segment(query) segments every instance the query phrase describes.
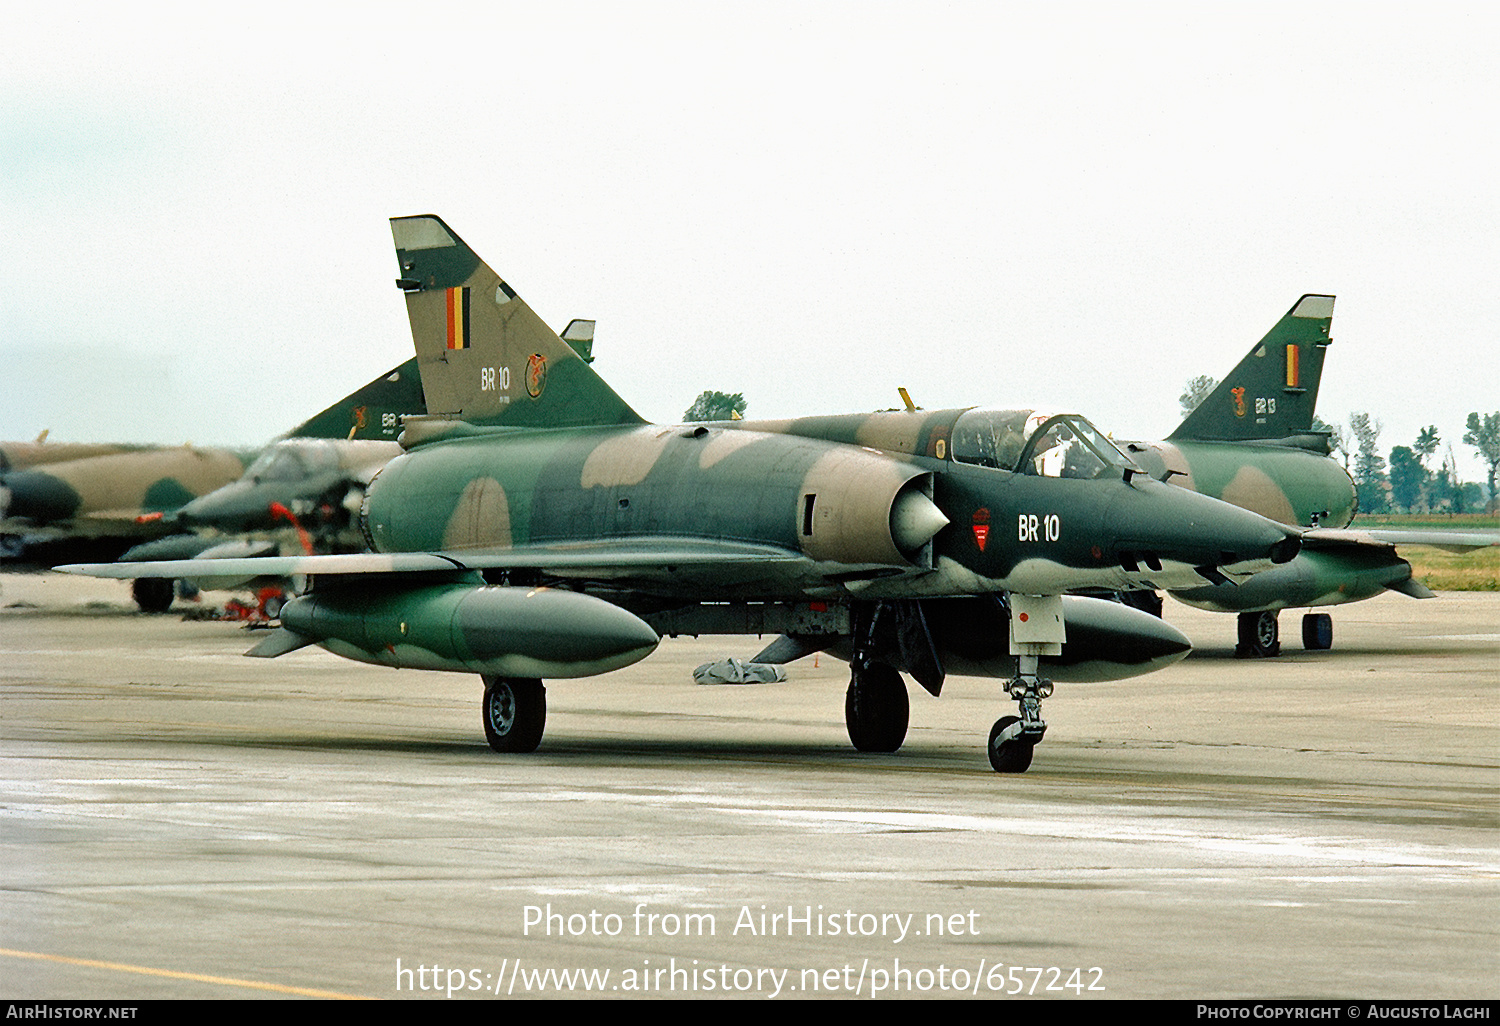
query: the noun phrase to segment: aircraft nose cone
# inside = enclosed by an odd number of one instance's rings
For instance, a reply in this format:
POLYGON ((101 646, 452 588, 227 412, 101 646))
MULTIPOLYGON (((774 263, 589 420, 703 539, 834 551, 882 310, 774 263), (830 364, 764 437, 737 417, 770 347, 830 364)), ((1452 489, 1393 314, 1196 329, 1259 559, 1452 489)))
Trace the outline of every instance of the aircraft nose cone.
POLYGON ((6 516, 27 519, 39 523, 68 519, 74 515, 82 501, 77 492, 65 482, 41 471, 29 470, 7 476, 5 486, 9 494, 5 512, 6 516))
POLYGON ((546 588, 530 589, 484 588, 473 593, 459 608, 458 622, 467 642, 477 654, 513 653, 542 661, 586 665, 624 658, 632 662, 655 649, 661 639, 649 625, 627 610, 588 595, 546 588))
POLYGON ((209 525, 213 523, 217 505, 216 492, 189 501, 177 510, 177 517, 182 523, 197 525, 209 525))
POLYGON ((248 488, 237 483, 231 484, 189 501, 176 511, 176 517, 181 523, 216 527, 226 530, 244 529, 259 516, 264 518, 264 508, 255 501, 248 488))
POLYGON ((1249 569, 1289 561, 1300 549, 1300 538, 1284 526, 1236 506, 1185 489, 1153 481, 1136 481, 1115 497, 1105 522, 1115 541, 1117 553, 1123 564, 1142 562, 1150 565, 1162 560, 1212 568, 1229 566, 1249 569))

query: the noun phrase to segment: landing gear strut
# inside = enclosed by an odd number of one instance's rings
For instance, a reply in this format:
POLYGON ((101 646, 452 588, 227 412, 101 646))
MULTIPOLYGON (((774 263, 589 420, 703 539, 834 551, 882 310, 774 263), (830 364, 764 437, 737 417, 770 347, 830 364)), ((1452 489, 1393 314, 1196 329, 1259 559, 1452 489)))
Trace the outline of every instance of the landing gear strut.
POLYGON ((1040 658, 1060 655, 1065 638, 1061 596, 1031 596, 1012 593, 1007 596, 1010 619, 1010 652, 1017 657, 1017 675, 1006 684, 1005 690, 1018 704, 1020 716, 1004 716, 997 720, 991 730, 987 749, 992 769, 1004 773, 1020 773, 1029 769, 1035 745, 1042 740, 1047 727, 1040 714, 1041 700, 1053 694, 1053 683, 1039 676, 1040 658))
POLYGON ((884 619, 889 617, 890 611, 884 604, 876 603, 862 610, 854 626, 854 649, 851 660, 851 682, 846 693, 845 712, 847 730, 852 744, 860 752, 891 753, 900 749, 908 730, 910 709, 906 685, 900 673, 891 664, 877 660, 877 639, 884 619))
POLYGON ((482 708, 482 717, 486 738, 493 751, 504 753, 530 753, 538 747, 544 732, 546 715, 545 689, 541 680, 492 676, 482 676, 485 686, 482 708))

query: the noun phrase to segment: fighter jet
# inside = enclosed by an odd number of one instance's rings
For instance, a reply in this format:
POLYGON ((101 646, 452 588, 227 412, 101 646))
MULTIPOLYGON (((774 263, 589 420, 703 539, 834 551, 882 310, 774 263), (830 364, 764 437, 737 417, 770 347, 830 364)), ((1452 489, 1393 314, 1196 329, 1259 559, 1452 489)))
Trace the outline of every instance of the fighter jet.
POLYGON ((416 362, 414 358, 380 376, 267 446, 239 479, 183 505, 175 514, 176 523, 189 527, 213 527, 230 534, 285 526, 288 511, 307 529, 334 534, 350 526, 362 503, 364 488, 380 467, 401 452, 396 440, 401 417, 426 412, 416 362))
MULTIPOLYGON (((904 671, 937 696, 949 672, 1001 677, 1019 712, 996 720, 986 750, 996 771, 1023 772, 1046 729, 1040 706, 1057 681, 1118 679, 1155 669, 1187 654, 1187 638, 1155 616, 1071 591, 1228 584, 1289 562, 1300 548, 1298 532, 1228 503, 1154 480, 1079 414, 988 408, 680 425, 649 425, 438 217, 427 215, 392 219, 400 275, 429 413, 404 421, 403 451, 370 482, 359 521, 369 553, 133 565, 130 575, 308 574, 310 588, 284 606, 280 628, 248 653, 271 658, 310 644, 377 666, 476 671, 485 684, 481 718, 488 743, 499 752, 531 752, 543 737, 547 704, 542 679, 592 676, 644 659, 665 635, 780 634, 763 656, 785 660, 822 650, 851 662, 845 722, 856 749, 889 752, 901 747, 910 722, 904 671)), ((119 577, 119 567, 93 565, 60 569, 119 577)))
MULTIPOLYGON (((398 451, 399 416, 424 410, 415 362, 409 360, 295 428, 284 441, 264 450, 48 442, 45 433, 34 442, 0 444, 0 558, 9 563, 48 565, 67 559, 164 558, 197 555, 215 542, 213 538, 183 534, 184 529, 213 526, 230 532, 271 526, 271 505, 280 501, 282 510, 308 514, 312 530, 347 528, 362 500, 361 483, 398 451)), ((160 610, 171 604, 172 586, 136 585, 135 598, 144 610, 160 610)))
POLYGON ((42 431, 33 442, 0 442, 0 475, 23 470, 36 466, 107 454, 136 451, 159 447, 111 443, 72 443, 48 441, 50 429, 42 431))
MULTIPOLYGON (((369 480, 401 450, 396 441, 402 416, 426 412, 415 358, 381 375, 269 444, 238 478, 161 516, 162 527, 178 532, 134 546, 119 557, 123 563, 172 559, 219 559, 280 552, 280 537, 295 532, 294 551, 317 552, 357 551, 363 547, 355 523, 369 480)), ((171 579, 143 577, 132 582, 132 594, 142 611, 163 612, 171 606, 175 588, 171 579)), ((279 602, 281 580, 215 578, 203 583, 216 588, 253 586, 279 602)), ((186 589, 198 588, 197 581, 184 581, 186 589)))
MULTIPOLYGON (((1354 481, 1333 457, 1328 433, 1313 430, 1314 411, 1330 335, 1335 296, 1305 294, 1165 441, 1121 443, 1128 456, 1154 478, 1227 501, 1287 525, 1305 528, 1298 557, 1233 589, 1203 585, 1167 589, 1174 598, 1198 608, 1238 614, 1238 654, 1266 658, 1280 653, 1278 611, 1285 608, 1329 606, 1368 599, 1389 590, 1420 598, 1434 597, 1395 550, 1398 544, 1432 545, 1459 551, 1500 544, 1500 536, 1483 532, 1388 530, 1348 530, 1358 507, 1354 481)), ((1302 641, 1307 650, 1329 649, 1332 644, 1332 616, 1309 612, 1302 619, 1302 641)), ((1138 592, 1124 597, 1139 606, 1160 613, 1161 598, 1138 592)))
POLYGON ((114 558, 134 544, 170 532, 160 519, 190 500, 230 482, 242 474, 252 454, 223 448, 99 445, 69 445, 60 452, 51 451, 59 443, 41 442, 28 445, 8 444, 6 459, 12 468, 0 473, 0 561, 45 566, 63 559, 114 558))
MULTIPOLYGON (((309 533, 318 552, 348 551, 348 534, 362 505, 365 488, 378 470, 401 451, 397 441, 402 418, 427 412, 416 359, 412 357, 311 418, 263 450, 240 479, 183 505, 173 518, 177 525, 193 528, 207 527, 231 534, 284 528, 289 514, 309 533)), ((595 321, 574 319, 560 336, 587 362, 591 362, 595 321)), ((150 559, 162 556, 143 554, 135 558, 150 559)))

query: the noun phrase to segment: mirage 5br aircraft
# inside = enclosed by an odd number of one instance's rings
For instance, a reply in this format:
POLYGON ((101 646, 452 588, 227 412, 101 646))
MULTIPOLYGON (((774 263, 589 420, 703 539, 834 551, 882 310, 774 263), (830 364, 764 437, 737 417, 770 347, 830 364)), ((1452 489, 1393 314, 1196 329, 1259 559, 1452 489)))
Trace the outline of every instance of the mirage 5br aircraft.
MULTIPOLYGON (((1349 528, 1358 508, 1355 484, 1343 466, 1332 457, 1329 433, 1313 429, 1314 411, 1330 335, 1335 296, 1303 296, 1165 441, 1119 443, 1130 458, 1155 479, 1218 498, 1289 526, 1303 528, 1301 550, 1294 559, 1232 589, 1204 585, 1166 589, 1178 600, 1201 609, 1238 614, 1238 655, 1269 658, 1280 653, 1278 612, 1286 608, 1331 606, 1364 600, 1391 590, 1422 599, 1434 594, 1412 575, 1412 566, 1396 552, 1399 544, 1431 545, 1459 552, 1500 544, 1495 533, 1349 528)), ((1302 621, 1302 645, 1311 651, 1331 648, 1333 627, 1330 614, 1307 612, 1302 621)), ((1124 595, 1128 602, 1160 613, 1160 598, 1151 605, 1149 592, 1124 595)))
POLYGON ((1055 681, 1129 678, 1182 658, 1190 645, 1175 627, 1117 602, 1064 595, 1077 590, 1226 587, 1294 558, 1299 533, 1232 505, 1151 479, 1080 415, 984 408, 669 426, 647 424, 440 219, 430 215, 392 219, 392 231, 429 414, 405 419, 401 454, 384 467, 367 489, 360 522, 370 552, 360 554, 64 567, 101 576, 310 575, 309 588, 283 608, 280 628, 247 654, 274 657, 313 643, 350 658, 383 666, 479 672, 484 682, 483 728, 498 752, 531 752, 541 741, 547 707, 542 679, 597 675, 642 660, 666 635, 780 634, 759 658, 781 662, 824 650, 851 662, 845 721, 856 749, 894 752, 906 737, 910 711, 903 671, 936 696, 948 672, 1001 678, 1020 711, 993 724, 987 754, 998 772, 1023 772, 1046 729, 1039 707, 1055 681))
MULTIPOLYGON (((31 443, 0 443, 0 565, 46 566, 69 559, 180 559, 200 556, 224 539, 180 532, 212 526, 232 533, 272 526, 268 505, 278 500, 318 531, 345 526, 358 510, 362 483, 398 451, 399 414, 424 411, 415 359, 385 374, 311 418, 260 452, 201 447, 51 442, 44 436, 31 443)), ((134 582, 133 595, 143 611, 164 611, 174 599, 171 580, 154 579, 134 582)))
MULTIPOLYGON (((259 452, 240 476, 170 510, 157 510, 135 519, 140 528, 154 533, 118 556, 120 562, 223 558, 274 553, 282 546, 273 534, 295 532, 303 549, 320 552, 359 551, 363 543, 351 526, 362 503, 364 487, 382 465, 401 451, 396 441, 401 414, 425 412, 415 358, 378 377, 307 420, 259 452)), ((168 578, 143 577, 132 580, 132 595, 143 612, 165 612, 173 602, 177 583, 168 578)), ((278 581, 233 580, 217 575, 203 586, 225 589, 247 585, 282 586, 278 581)), ((198 583, 184 578, 183 591, 190 594, 198 583)))

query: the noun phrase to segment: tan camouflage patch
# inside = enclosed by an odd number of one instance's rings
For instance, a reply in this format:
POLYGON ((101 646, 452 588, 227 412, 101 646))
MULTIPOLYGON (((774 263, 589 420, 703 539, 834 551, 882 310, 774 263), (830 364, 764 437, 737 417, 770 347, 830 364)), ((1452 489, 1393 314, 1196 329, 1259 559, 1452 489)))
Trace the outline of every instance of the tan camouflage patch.
POLYGON ((774 434, 799 434, 795 429, 800 420, 791 418, 745 421, 719 424, 723 427, 730 427, 736 430, 750 432, 758 432, 774 434))
POLYGON ((204 495, 238 479, 244 471, 244 464, 228 451, 181 446, 153 451, 117 454, 85 459, 48 467, 47 472, 73 489, 81 501, 76 516, 103 511, 118 515, 121 510, 140 512, 148 490, 159 481, 170 478, 193 496, 204 495))
POLYGON ((1224 490, 1221 498, 1227 502, 1281 523, 1296 523, 1296 515, 1290 502, 1282 490, 1272 478, 1258 468, 1247 466, 1240 469, 1224 490))
POLYGON ((337 456, 340 469, 355 472, 361 476, 367 476, 401 453, 400 447, 396 442, 376 440, 352 440, 348 441, 332 441, 333 450, 337 456))
POLYGON ((1168 483, 1194 491, 1199 490, 1193 476, 1191 466, 1179 448, 1169 443, 1151 443, 1148 447, 1155 450, 1163 464, 1164 472, 1172 472, 1165 477, 1168 483))
POLYGON ((618 434, 599 443, 585 461, 581 475, 580 488, 629 486, 638 484, 646 478, 680 429, 653 426, 618 434))
POLYGON ((20 470, 51 463, 69 461, 97 456, 148 448, 109 443, 64 443, 38 440, 30 442, 0 443, 0 469, 11 470, 20 470))
POLYGON ((760 440, 759 434, 747 431, 721 431, 713 433, 713 437, 706 443, 699 457, 700 469, 708 469, 735 452, 760 440))
POLYGON ((471 480, 460 495, 443 537, 443 548, 448 549, 493 548, 510 548, 513 542, 507 496, 502 486, 493 478, 483 477, 471 480))

